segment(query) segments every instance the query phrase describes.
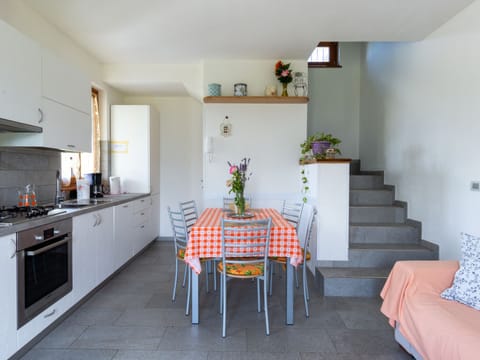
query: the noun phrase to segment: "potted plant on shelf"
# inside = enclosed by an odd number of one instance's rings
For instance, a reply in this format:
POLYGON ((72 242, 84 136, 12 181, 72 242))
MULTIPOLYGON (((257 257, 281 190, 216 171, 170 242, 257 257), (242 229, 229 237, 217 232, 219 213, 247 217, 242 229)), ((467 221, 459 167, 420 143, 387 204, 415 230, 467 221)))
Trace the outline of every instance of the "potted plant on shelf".
POLYGON ((333 149, 335 154, 342 154, 338 146, 342 141, 331 134, 326 134, 323 132, 318 132, 308 137, 301 145, 300 144, 302 156, 300 159, 302 162, 313 158, 317 160, 323 159, 326 157, 326 153, 327 149, 333 149))

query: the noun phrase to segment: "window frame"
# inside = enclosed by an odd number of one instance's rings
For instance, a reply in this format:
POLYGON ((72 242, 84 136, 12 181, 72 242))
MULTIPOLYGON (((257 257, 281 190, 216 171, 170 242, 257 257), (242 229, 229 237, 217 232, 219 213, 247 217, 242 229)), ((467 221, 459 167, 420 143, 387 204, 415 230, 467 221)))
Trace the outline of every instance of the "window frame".
POLYGON ((319 42, 317 46, 315 47, 328 47, 329 49, 329 53, 330 57, 328 62, 308 62, 308 68, 339 68, 343 67, 339 64, 339 53, 338 42, 319 42))

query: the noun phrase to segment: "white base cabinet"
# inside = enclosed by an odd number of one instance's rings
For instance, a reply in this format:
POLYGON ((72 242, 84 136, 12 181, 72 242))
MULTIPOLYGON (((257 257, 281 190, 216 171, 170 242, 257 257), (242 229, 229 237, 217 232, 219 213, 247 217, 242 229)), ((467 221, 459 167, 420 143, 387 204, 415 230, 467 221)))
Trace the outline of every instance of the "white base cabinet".
POLYGON ((2 287, 0 294, 0 344, 0 359, 8 359, 17 349, 17 340, 16 335, 17 321, 17 299, 16 276, 16 234, 12 234, 6 236, 0 237, 0 283, 2 287))
POLYGON ((72 246, 73 258, 73 288, 74 300, 78 301, 86 295, 116 270, 113 260, 112 254, 114 246, 113 241, 113 208, 107 208, 102 210, 97 211, 74 217, 73 220, 73 242, 72 246))

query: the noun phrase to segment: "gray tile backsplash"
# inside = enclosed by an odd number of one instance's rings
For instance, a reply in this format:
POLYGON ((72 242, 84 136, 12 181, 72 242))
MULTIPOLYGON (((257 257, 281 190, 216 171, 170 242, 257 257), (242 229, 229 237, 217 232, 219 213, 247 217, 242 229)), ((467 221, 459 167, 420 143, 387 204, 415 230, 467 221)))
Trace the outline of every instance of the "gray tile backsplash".
POLYGON ((11 206, 17 204, 18 195, 17 190, 22 190, 28 184, 34 184, 38 204, 53 203, 55 194, 56 170, 61 168, 61 156, 59 151, 39 148, 22 148, 0 147, 0 206, 11 206))

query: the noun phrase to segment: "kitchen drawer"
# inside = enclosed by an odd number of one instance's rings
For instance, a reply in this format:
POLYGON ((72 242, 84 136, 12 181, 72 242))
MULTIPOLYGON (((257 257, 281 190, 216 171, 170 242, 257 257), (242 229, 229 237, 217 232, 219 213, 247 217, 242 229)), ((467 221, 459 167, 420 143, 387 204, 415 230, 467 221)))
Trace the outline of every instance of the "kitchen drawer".
POLYGON ((62 298, 31 320, 26 324, 17 330, 17 340, 18 348, 21 348, 56 320, 70 308, 73 304, 73 298, 72 291, 62 298))
POLYGON ((138 199, 131 202, 133 211, 136 212, 137 212, 148 209, 150 206, 151 208, 151 197, 143 197, 145 198, 138 199))
POLYGON ((142 209, 138 211, 133 214, 133 225, 136 226, 137 226, 148 223, 150 219, 151 208, 145 208, 147 209, 142 209))

